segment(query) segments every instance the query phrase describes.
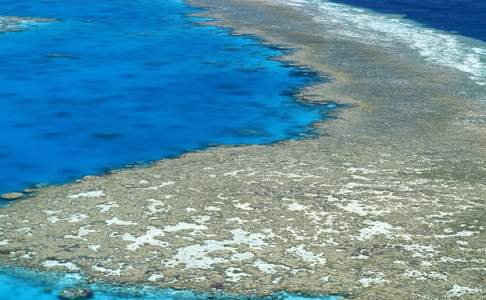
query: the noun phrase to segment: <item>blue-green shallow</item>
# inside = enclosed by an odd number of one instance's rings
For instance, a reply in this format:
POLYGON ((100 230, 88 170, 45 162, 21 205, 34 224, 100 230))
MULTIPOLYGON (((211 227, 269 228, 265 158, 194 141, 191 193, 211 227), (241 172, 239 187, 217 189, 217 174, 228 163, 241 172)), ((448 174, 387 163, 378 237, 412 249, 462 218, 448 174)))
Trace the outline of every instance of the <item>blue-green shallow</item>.
POLYGON ((326 111, 335 107, 300 103, 293 98, 292 92, 317 79, 314 74, 270 59, 283 51, 263 46, 257 39, 231 36, 228 31, 214 27, 196 26, 189 14, 196 11, 179 0, 69 0, 1 0, 0 15, 53 18, 60 22, 31 25, 26 31, 0 34, 0 182, 0 193, 18 190, 34 185, 59 183, 135 163, 142 163, 220 144, 265 144, 296 137, 311 132, 311 124, 325 117, 326 111))
MULTIPOLYGON (((117 300, 122 299, 127 300, 136 299, 159 300, 204 300, 208 299, 219 300, 310 300, 335 300, 344 299, 340 296, 328 296, 306 295, 293 294, 284 292, 276 293, 270 296, 264 297, 217 293, 197 293, 190 291, 167 289, 162 289, 145 286, 134 286, 128 287, 112 286, 104 284, 83 285, 85 287, 89 287, 94 293, 93 300, 117 300)), ((0 269, 0 298, 3 300, 21 300, 25 299, 34 300, 51 300, 58 299, 59 292, 64 288, 76 286, 83 283, 80 276, 49 273, 41 273, 17 269, 4 268, 6 269, 0 269)))

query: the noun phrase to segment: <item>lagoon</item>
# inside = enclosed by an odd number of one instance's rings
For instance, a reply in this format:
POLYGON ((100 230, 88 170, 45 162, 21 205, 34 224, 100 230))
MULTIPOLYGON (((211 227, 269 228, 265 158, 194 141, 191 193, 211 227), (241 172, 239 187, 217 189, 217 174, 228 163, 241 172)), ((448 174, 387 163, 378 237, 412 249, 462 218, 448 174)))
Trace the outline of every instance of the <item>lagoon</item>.
POLYGON ((60 183, 136 163, 143 163, 217 145, 265 144, 298 137, 311 131, 310 125, 324 117, 327 107, 297 102, 293 95, 296 90, 318 79, 316 74, 288 66, 273 59, 282 54, 282 50, 264 46, 252 37, 233 37, 228 30, 196 25, 201 20, 188 16, 197 11, 179 0, 161 1, 58 1, 2 1, 2 15, 53 19, 54 22, 22 22, 19 26, 23 31, 0 34, 0 51, 5 59, 0 60, 0 193, 23 189, 34 185, 60 183))

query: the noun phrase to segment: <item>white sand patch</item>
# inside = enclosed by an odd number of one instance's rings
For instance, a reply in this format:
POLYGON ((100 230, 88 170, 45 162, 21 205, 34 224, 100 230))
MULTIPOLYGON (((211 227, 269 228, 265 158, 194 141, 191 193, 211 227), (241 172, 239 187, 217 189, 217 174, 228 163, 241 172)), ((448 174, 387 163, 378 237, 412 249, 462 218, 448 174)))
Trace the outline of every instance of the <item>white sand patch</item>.
POLYGON ((239 225, 241 225, 248 222, 247 220, 244 220, 238 217, 236 217, 232 218, 226 219, 226 223, 235 223, 239 225))
POLYGON ((172 267, 180 263, 185 264, 186 268, 203 269, 210 269, 215 264, 224 262, 226 259, 219 257, 213 257, 206 255, 216 251, 223 251, 223 250, 235 252, 235 248, 230 248, 225 246, 224 242, 211 240, 207 240, 201 245, 198 244, 179 248, 177 254, 170 260, 166 264, 167 267, 172 267))
POLYGON ((404 233, 406 234, 398 234, 397 236, 405 240, 406 241, 410 241, 414 238, 411 237, 413 236, 409 234, 404 233))
POLYGON ((29 227, 24 227, 16 229, 16 232, 20 234, 24 234, 29 233, 31 232, 31 228, 29 227))
POLYGON ((265 239, 265 235, 264 235, 260 233, 251 233, 244 230, 240 228, 232 230, 231 229, 232 236, 233 234, 233 239, 230 241, 226 241, 227 243, 234 244, 234 243, 239 244, 246 244, 251 247, 249 248, 254 248, 261 249, 261 247, 267 245, 267 244, 264 239, 265 239))
POLYGON ((340 208, 346 211, 353 213, 355 213, 361 216, 366 216, 368 213, 366 207, 362 206, 360 202, 355 200, 350 201, 350 202, 343 206, 344 205, 336 205, 340 208))
POLYGON ((227 200, 231 198, 229 197, 225 197, 224 194, 220 194, 216 196, 218 197, 217 198, 221 200, 227 200))
POLYGON ((0 241, 0 246, 4 246, 9 245, 9 240, 4 240, 0 241))
POLYGON ((99 208, 101 213, 104 213, 109 211, 113 208, 115 207, 119 207, 119 205, 115 202, 109 202, 105 204, 100 204, 95 206, 98 208, 99 208))
POLYGON ((409 245, 401 245, 404 249, 408 251, 413 252, 412 256, 415 257, 430 257, 434 256, 437 252, 434 248, 433 246, 427 246, 416 244, 413 244, 409 245))
POLYGON ((289 254, 290 253, 294 254, 302 258, 305 262, 310 263, 310 266, 314 266, 317 264, 324 264, 326 263, 326 259, 322 257, 322 254, 318 254, 318 255, 312 252, 305 249, 305 245, 301 244, 301 245, 294 247, 292 247, 286 250, 289 254))
POLYGON ((464 230, 459 232, 458 232, 454 234, 448 235, 434 235, 435 238, 444 239, 444 238, 461 237, 470 237, 474 235, 475 234, 480 233, 476 231, 470 231, 464 230))
POLYGON ((165 204, 166 205, 163 201, 154 199, 147 199, 148 204, 147 209, 149 210, 149 214, 151 215, 154 214, 167 212, 169 211, 168 208, 164 208, 165 204))
POLYGON ((300 182, 306 179, 314 179, 321 178, 321 176, 319 176, 307 173, 302 174, 302 175, 294 173, 285 173, 277 171, 273 171, 275 172, 271 172, 271 176, 272 175, 279 177, 284 177, 290 179, 292 179, 297 182, 300 182))
POLYGON ((459 262, 463 263, 467 261, 464 259, 458 259, 445 256, 441 257, 440 256, 440 261, 446 263, 454 263, 459 262))
POLYGON ((227 281, 232 282, 236 282, 240 281, 243 277, 252 276, 248 274, 243 272, 240 268, 230 267, 227 269, 226 269, 225 273, 227 277, 227 281))
POLYGON ((382 277, 385 276, 381 273, 370 272, 366 274, 370 276, 368 277, 364 277, 359 280, 359 281, 363 287, 368 287, 372 285, 382 285, 388 280, 386 280, 382 277))
POLYGON ((186 230, 194 231, 193 232, 192 234, 200 233, 202 230, 206 230, 208 226, 198 224, 194 224, 183 222, 181 222, 174 225, 165 226, 163 230, 163 231, 171 233, 172 232, 176 232, 186 230))
POLYGON ((421 266, 426 267, 431 267, 433 264, 431 262, 427 261, 422 261, 421 264, 421 266))
POLYGON ((258 259, 253 263, 253 266, 260 271, 267 274, 274 274, 276 273, 278 268, 289 269, 286 267, 281 265, 277 265, 269 263, 265 261, 258 259))
POLYGON ((159 187, 162 187, 174 185, 176 182, 174 181, 166 181, 168 182, 164 182, 159 185, 159 187))
POLYGON ((422 281, 427 279, 426 277, 426 273, 416 270, 407 270, 403 275, 406 277, 413 278, 417 280, 418 280, 422 281))
POLYGON ((207 212, 208 211, 218 212, 222 210, 221 208, 213 206, 208 206, 204 208, 207 212))
POLYGON ((92 266, 92 270, 95 270, 93 271, 104 273, 109 276, 120 276, 121 274, 121 268, 115 269, 117 270, 113 270, 98 266, 92 266))
POLYGON ((114 219, 107 220, 105 221, 108 226, 116 225, 125 226, 137 225, 138 224, 134 222, 121 220, 116 217, 112 218, 114 219))
POLYGON ((47 221, 53 224, 57 223, 60 219, 59 217, 55 216, 51 216, 47 218, 47 221))
POLYGON ((354 175, 354 174, 350 177, 357 180, 367 181, 371 181, 371 179, 367 177, 359 175, 354 175))
POLYGON ((251 203, 245 203, 235 202, 237 203, 233 203, 234 207, 238 208, 242 210, 249 211, 249 210, 253 210, 252 206, 251 208, 251 203))
POLYGON ((151 226, 147 226, 147 231, 144 235, 137 237, 133 236, 132 234, 126 233, 122 236, 122 240, 127 241, 134 242, 127 246, 127 250, 134 251, 140 247, 144 245, 148 245, 155 246, 164 247, 168 246, 168 243, 155 239, 155 237, 163 236, 165 234, 163 230, 151 226))
POLYGON ((231 256, 231 260, 238 261, 242 261, 252 259, 254 256, 254 254, 250 252, 245 252, 241 253, 236 253, 231 256))
POLYGON ((166 181, 168 182, 163 182, 159 185, 157 186, 144 188, 144 190, 158 190, 160 188, 174 185, 177 183, 174 181, 166 181))
POLYGON ((373 221, 367 220, 364 223, 370 226, 369 227, 361 229, 360 231, 360 235, 358 236, 358 240, 366 240, 378 235, 384 235, 388 237, 389 237, 394 229, 393 226, 385 222, 377 221, 373 221))
POLYGON ((212 240, 207 240, 202 243, 179 248, 177 254, 164 263, 168 267, 172 267, 178 264, 185 264, 186 268, 207 269, 211 268, 215 264, 231 261, 239 261, 251 259, 254 255, 250 252, 238 253, 234 246, 241 245, 247 245, 251 248, 260 249, 267 244, 265 240, 267 236, 261 233, 251 233, 239 228, 230 231, 233 239, 220 241, 212 240), (213 256, 210 254, 216 251, 227 254, 227 258, 213 256))
POLYGON ((416 179, 412 181, 408 181, 408 184, 411 185, 422 185, 426 184, 430 182, 430 180, 426 179, 416 179))
POLYGON ((162 274, 152 274, 148 279, 148 281, 155 282, 160 281, 158 280, 164 279, 164 275, 162 274))
POLYGON ((56 210, 58 211, 48 210, 43 210, 43 213, 44 211, 47 215, 58 214, 62 211, 56 210))
POLYGON ((430 219, 433 218, 440 218, 438 219, 443 218, 448 216, 452 216, 455 214, 451 212, 438 212, 440 213, 426 216, 426 218, 430 219))
POLYGON ((74 199, 83 198, 81 197, 88 198, 96 198, 100 197, 105 196, 104 192, 102 191, 91 191, 87 192, 83 192, 78 194, 66 196, 69 198, 74 199))
POLYGON ((223 173, 223 176, 236 176, 240 173, 245 171, 247 170, 242 169, 240 170, 236 170, 229 172, 223 173))
POLYGON ((80 213, 75 213, 77 214, 72 214, 67 220, 68 222, 73 223, 77 223, 88 218, 88 215, 80 213))
POLYGON ((204 224, 211 220, 211 217, 206 215, 201 215, 203 216, 192 216, 191 218, 195 223, 200 224, 204 224))
POLYGON ((374 174, 378 172, 376 171, 371 169, 363 168, 351 167, 346 170, 352 173, 370 174, 374 174))
POLYGON ((483 291, 479 288, 463 287, 465 286, 455 285, 448 291, 448 297, 452 298, 455 297, 461 297, 466 294, 477 294, 483 291))
POLYGON ((446 280, 448 279, 447 275, 433 271, 434 272, 431 272, 427 274, 428 278, 442 280, 446 280))
POLYGON ((78 233, 76 236, 70 235, 66 235, 65 238, 72 239, 81 239, 85 240, 83 237, 95 232, 97 231, 88 228, 93 227, 90 225, 85 225, 87 226, 83 226, 78 229, 78 233))
POLYGON ((304 211, 310 208, 307 206, 300 204, 296 202, 295 202, 287 205, 286 205, 288 210, 293 211, 304 211))
POLYGON ((97 252, 100 247, 101 249, 101 245, 89 245, 88 248, 93 251, 96 252, 97 252))
POLYGON ((79 270, 79 267, 78 267, 74 264, 71 262, 61 262, 57 260, 47 260, 43 262, 42 265, 47 268, 63 268, 67 269, 71 271, 75 271, 79 270))

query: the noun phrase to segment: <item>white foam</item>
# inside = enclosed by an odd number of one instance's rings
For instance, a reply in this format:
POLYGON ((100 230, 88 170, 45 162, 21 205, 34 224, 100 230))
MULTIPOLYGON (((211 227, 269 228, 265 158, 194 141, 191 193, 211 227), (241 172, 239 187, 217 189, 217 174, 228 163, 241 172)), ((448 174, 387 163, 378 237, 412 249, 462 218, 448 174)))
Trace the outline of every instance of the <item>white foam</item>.
POLYGON ((395 50, 405 47, 415 50, 429 62, 435 64, 456 69, 469 74, 471 79, 480 85, 486 85, 486 43, 481 41, 426 27, 396 15, 379 14, 369 10, 331 2, 326 0, 274 0, 303 10, 310 15, 318 22, 326 26, 327 32, 332 33, 341 38, 373 45, 380 45, 395 50))
POLYGON ((23 29, 29 26, 35 25, 39 22, 34 19, 17 17, 7 16, 0 16, 0 32, 3 31, 13 31, 23 29))

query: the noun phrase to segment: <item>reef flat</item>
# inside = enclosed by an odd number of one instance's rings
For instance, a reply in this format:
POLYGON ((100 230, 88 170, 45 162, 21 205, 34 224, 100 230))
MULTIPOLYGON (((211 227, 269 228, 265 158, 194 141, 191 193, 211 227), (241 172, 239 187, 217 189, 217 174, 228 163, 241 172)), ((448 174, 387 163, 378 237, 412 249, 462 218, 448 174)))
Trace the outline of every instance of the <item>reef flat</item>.
POLYGON ((216 18, 215 25, 233 28, 235 34, 255 34, 267 42, 297 50, 282 59, 317 71, 331 78, 332 82, 306 88, 299 96, 304 101, 326 102, 331 100, 350 105, 332 120, 316 124, 318 135, 312 138, 263 146, 219 147, 157 162, 150 166, 118 170, 104 176, 87 177, 75 183, 38 189, 27 199, 14 202, 0 211, 0 263, 9 265, 83 273, 92 280, 126 283, 147 283, 163 287, 209 290, 213 289, 242 294, 269 294, 280 290, 324 294, 340 293, 356 299, 439 299, 445 298, 480 299, 486 297, 486 182, 486 89, 455 69, 425 63, 422 57, 409 48, 394 52, 381 46, 342 39, 300 11, 284 5, 268 1, 230 0, 192 0, 193 4, 210 9, 201 15, 216 18))

